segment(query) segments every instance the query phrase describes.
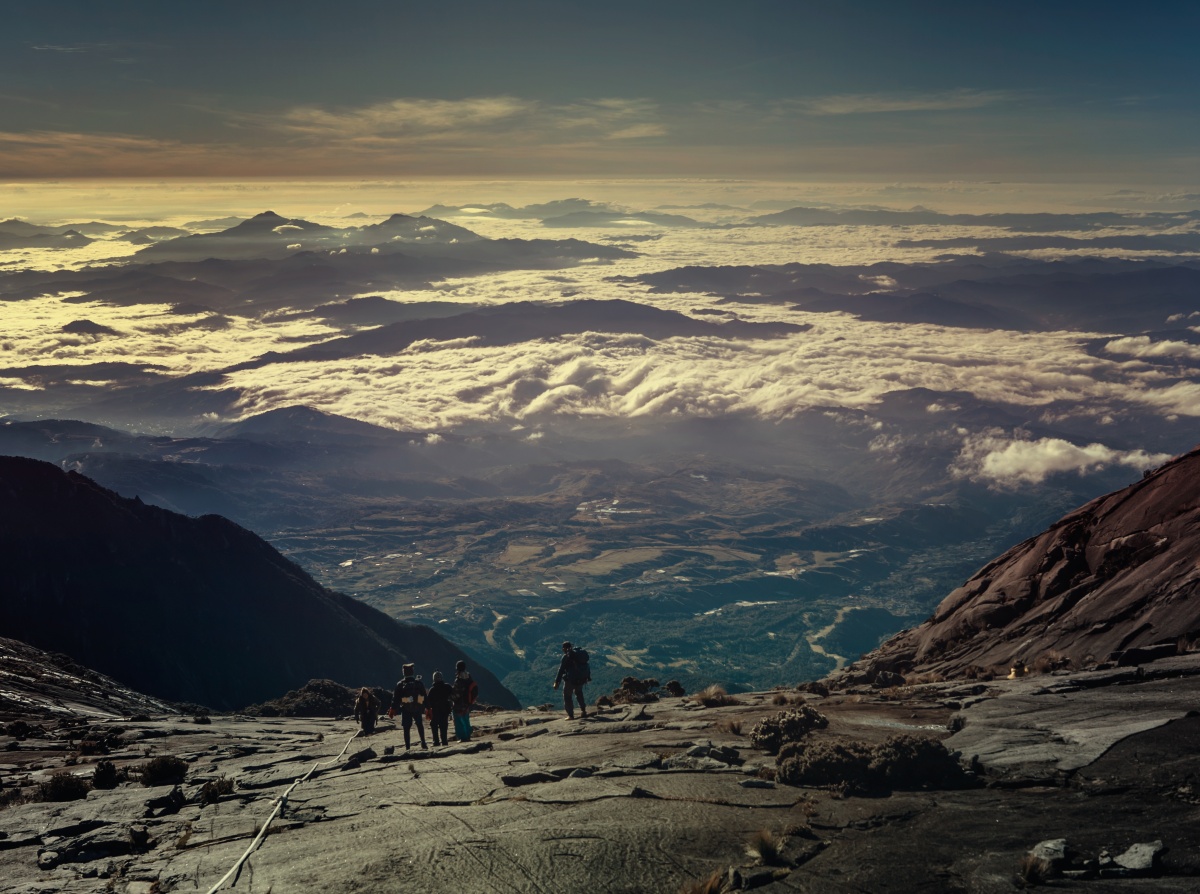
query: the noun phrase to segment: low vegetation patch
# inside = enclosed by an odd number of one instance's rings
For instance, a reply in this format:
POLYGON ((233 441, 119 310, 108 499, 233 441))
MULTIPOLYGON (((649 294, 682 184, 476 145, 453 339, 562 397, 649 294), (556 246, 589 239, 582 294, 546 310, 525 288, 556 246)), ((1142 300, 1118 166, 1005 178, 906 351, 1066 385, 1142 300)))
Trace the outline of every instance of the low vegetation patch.
POLYGON ((838 742, 825 741, 788 743, 781 748, 777 757, 777 780, 786 784, 830 788, 845 795, 883 795, 895 790, 946 789, 962 788, 968 784, 969 777, 939 741, 919 736, 896 735, 875 746, 860 741, 838 742))
MULTIPOLYGON (((314 678, 299 689, 290 691, 280 698, 244 708, 242 713, 257 716, 337 717, 352 714, 358 691, 331 680, 314 678)), ((384 693, 380 703, 385 705, 390 702, 391 693, 384 693)), ((380 695, 381 690, 375 694, 380 695)))
POLYGON ((613 704, 626 704, 655 702, 659 700, 659 696, 656 691, 661 687, 658 680, 653 678, 641 679, 631 676, 627 676, 622 679, 620 686, 613 690, 610 700, 613 704))
POLYGON ((751 745, 776 755, 785 744, 803 739, 814 729, 822 729, 828 727, 828 721, 825 715, 806 705, 782 712, 773 717, 767 718, 756 724, 750 734, 751 745))

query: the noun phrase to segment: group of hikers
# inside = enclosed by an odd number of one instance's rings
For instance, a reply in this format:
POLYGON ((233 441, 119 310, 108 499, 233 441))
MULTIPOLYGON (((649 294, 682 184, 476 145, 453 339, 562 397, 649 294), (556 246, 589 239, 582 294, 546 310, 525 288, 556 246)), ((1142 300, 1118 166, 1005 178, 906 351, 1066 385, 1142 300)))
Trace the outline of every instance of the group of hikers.
MULTIPOLYGON (((478 697, 478 686, 467 670, 465 661, 459 660, 456 665, 454 684, 446 683, 440 670, 434 672, 431 686, 427 689, 419 676, 415 676, 415 665, 410 663, 403 666, 402 677, 396 685, 387 715, 392 718, 400 714, 406 750, 411 747, 411 729, 416 726, 421 749, 428 749, 425 733, 425 720, 429 720, 434 746, 448 745, 449 718, 453 715, 456 741, 469 743, 472 732, 470 712, 478 697)), ((363 734, 371 734, 374 730, 380 704, 369 688, 365 687, 360 690, 354 711, 356 720, 361 722, 363 734)))
MULTIPOLYGON (((396 684, 387 714, 391 719, 400 714, 406 750, 411 748, 411 729, 416 726, 421 749, 427 749, 424 722, 429 720, 434 746, 448 746, 449 717, 453 716, 456 741, 462 743, 469 742, 472 734, 470 712, 478 697, 478 686, 469 673, 464 660, 459 660, 456 665, 454 683, 447 683, 440 671, 434 671, 429 689, 415 673, 415 664, 403 664, 401 679, 396 684)), ((563 686, 564 706, 569 719, 575 718, 573 699, 577 699, 582 718, 589 717, 583 687, 590 679, 589 656, 586 650, 574 647, 570 641, 562 643, 563 654, 552 688, 563 686)), ((369 688, 363 686, 355 703, 353 716, 360 722, 364 736, 373 733, 380 709, 379 701, 369 688)))

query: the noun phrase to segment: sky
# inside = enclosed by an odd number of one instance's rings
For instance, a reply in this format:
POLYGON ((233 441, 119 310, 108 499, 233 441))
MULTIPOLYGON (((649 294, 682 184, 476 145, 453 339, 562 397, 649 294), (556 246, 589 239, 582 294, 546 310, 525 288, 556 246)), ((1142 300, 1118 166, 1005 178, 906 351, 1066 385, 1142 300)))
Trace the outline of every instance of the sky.
POLYGON ((465 0, 316 3, 307 0, 182 3, 76 0, 36 4, 3 0, 0 36, 0 180, 138 177, 748 177, 770 179, 861 177, 1048 179, 1192 186, 1200 169, 1200 84, 1194 57, 1200 6, 1193 3, 1004 3, 652 0, 476 2, 465 0))

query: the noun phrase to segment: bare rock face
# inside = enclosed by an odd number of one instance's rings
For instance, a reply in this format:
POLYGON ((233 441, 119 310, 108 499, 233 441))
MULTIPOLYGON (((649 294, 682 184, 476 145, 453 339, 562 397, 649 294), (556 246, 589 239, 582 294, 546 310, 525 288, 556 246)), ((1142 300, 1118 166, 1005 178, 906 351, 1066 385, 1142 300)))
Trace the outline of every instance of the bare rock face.
POLYGON ((1042 670, 1064 665, 1131 664, 1171 655, 1200 635, 1200 599, 1195 599, 1200 573, 1200 449, 1175 459, 1131 486, 1095 500, 1063 518, 1044 533, 1014 547, 950 594, 926 623, 898 635, 849 670, 848 677, 872 680, 885 673, 936 672, 950 677, 1043 664, 1042 670))

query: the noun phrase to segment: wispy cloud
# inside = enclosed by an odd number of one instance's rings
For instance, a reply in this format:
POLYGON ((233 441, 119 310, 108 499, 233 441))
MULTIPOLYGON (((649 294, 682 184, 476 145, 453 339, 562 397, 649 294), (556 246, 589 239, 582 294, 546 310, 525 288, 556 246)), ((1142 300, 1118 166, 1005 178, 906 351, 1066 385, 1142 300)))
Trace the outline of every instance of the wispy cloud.
POLYGON ((604 98, 556 105, 505 95, 456 100, 401 98, 359 107, 329 108, 308 105, 291 108, 279 114, 237 115, 230 119, 235 126, 251 126, 307 140, 368 145, 373 141, 393 143, 467 142, 481 137, 503 135, 521 142, 539 143, 549 139, 632 139, 665 134, 666 128, 656 119, 656 104, 644 99, 604 98))
POLYGON ((965 89, 919 94, 840 94, 808 99, 791 100, 784 105, 795 111, 811 115, 828 116, 893 113, 967 110, 1009 102, 1017 97, 1009 91, 985 91, 965 89))

